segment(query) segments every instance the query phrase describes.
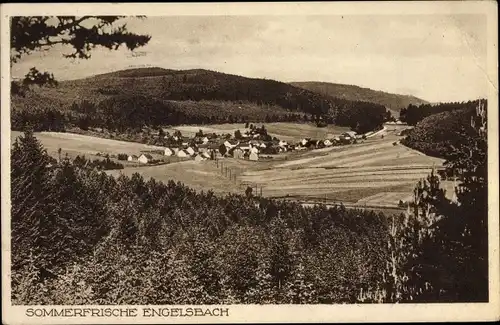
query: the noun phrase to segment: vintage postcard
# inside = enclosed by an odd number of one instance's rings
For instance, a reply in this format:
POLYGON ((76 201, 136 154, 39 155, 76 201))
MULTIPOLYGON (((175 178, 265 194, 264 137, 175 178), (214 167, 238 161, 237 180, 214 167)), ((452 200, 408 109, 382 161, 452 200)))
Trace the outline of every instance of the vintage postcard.
POLYGON ((493 1, 381 2, 125 4, 5 4, 1 6, 1 99, 2 323, 10 324, 229 323, 464 321, 498 320, 500 316, 498 180, 498 32, 497 3, 493 1))

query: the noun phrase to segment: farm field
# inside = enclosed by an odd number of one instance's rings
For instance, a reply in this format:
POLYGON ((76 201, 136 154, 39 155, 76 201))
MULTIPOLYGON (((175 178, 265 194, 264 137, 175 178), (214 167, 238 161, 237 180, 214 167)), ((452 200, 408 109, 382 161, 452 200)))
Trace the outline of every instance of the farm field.
POLYGON ((393 144, 400 138, 391 130, 384 133, 384 139, 377 137, 360 144, 338 147, 334 147, 311 151, 295 159, 277 163, 270 169, 243 172, 240 177, 243 182, 253 184, 263 188, 263 195, 270 197, 296 199, 302 201, 312 201, 330 203, 346 202, 351 205, 360 206, 397 207, 399 200, 407 201, 411 199, 412 192, 417 181, 428 176, 434 166, 442 166, 443 160, 427 156, 400 144, 393 144))
MULTIPOLYGON (((342 134, 342 133, 351 130, 347 127, 331 126, 321 128, 317 128, 314 124, 304 123, 275 122, 277 123, 264 123, 269 135, 274 136, 282 140, 290 142, 297 142, 307 137, 311 138, 322 139, 342 134)), ((173 132, 178 129, 183 135, 190 136, 194 136, 200 129, 205 133, 217 133, 215 134, 228 133, 233 134, 236 130, 240 130, 243 134, 245 123, 235 123, 231 124, 222 124, 204 125, 196 126, 192 125, 180 126, 176 126, 164 131, 173 132)), ((263 123, 257 123, 258 127, 263 123)))
POLYGON ((122 173, 127 176, 131 176, 135 173, 139 173, 147 180, 152 178, 165 183, 171 180, 182 183, 198 191, 206 191, 211 190, 215 193, 221 194, 236 193, 243 193, 244 189, 240 187, 240 183, 221 175, 220 168, 217 168, 214 161, 203 161, 197 162, 193 160, 182 162, 164 165, 141 167, 132 167, 121 170, 110 170, 105 172, 110 175, 118 176, 122 173))
MULTIPOLYGON (((258 194, 268 197, 298 200, 304 202, 321 202, 330 204, 342 202, 352 206, 366 207, 396 208, 399 200, 409 201, 417 180, 427 177, 433 167, 442 165, 443 160, 424 155, 395 142, 401 138, 395 135, 397 130, 386 130, 383 137, 377 136, 357 144, 298 152, 287 153, 268 160, 252 161, 227 158, 216 161, 205 161, 197 162, 190 160, 155 166, 140 166, 136 163, 123 162, 125 169, 108 171, 106 173, 116 176, 122 173, 129 176, 136 172, 142 175, 146 179, 153 178, 165 182, 171 180, 178 181, 197 190, 211 190, 222 195, 230 192, 243 194, 247 186, 258 189, 258 194)), ((55 156, 59 147, 70 156, 83 155, 92 158, 99 152, 113 154, 124 153, 137 155, 142 151, 161 149, 161 147, 67 133, 42 132, 35 134, 50 154, 55 156)), ((218 126, 213 125, 213 129, 228 130, 233 126, 229 125, 218 126)), ((11 142, 21 133, 12 131, 11 142)), ((286 123, 269 123, 269 127, 286 123)), ((327 128, 315 128, 324 132, 327 128)), ((448 192, 452 192, 448 183, 448 192)), ((198 127, 190 127, 197 131, 198 127)), ((307 128, 305 124, 298 125, 307 128)), ((333 132, 335 128, 327 129, 333 132)), ((288 134, 292 136, 291 130, 288 134)))
MULTIPOLYGON (((164 148, 139 143, 115 140, 70 133, 47 132, 36 132, 35 136, 42 144, 50 156, 57 157, 59 147, 63 156, 67 154, 70 158, 74 158, 78 155, 84 155, 88 158, 100 158, 97 153, 119 154, 122 153, 140 155, 142 151, 159 150, 164 148)), ((15 140, 23 132, 11 131, 11 145, 15 140)), ((138 164, 125 161, 120 161, 124 165, 136 165, 138 164)))

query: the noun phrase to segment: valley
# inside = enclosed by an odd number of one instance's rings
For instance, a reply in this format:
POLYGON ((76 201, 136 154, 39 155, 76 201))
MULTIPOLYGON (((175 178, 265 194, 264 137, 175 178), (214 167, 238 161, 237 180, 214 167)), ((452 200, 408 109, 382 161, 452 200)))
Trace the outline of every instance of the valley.
MULTIPOLYGON (((243 194, 248 187, 252 187, 254 193, 266 197, 299 201, 305 204, 314 203, 336 204, 341 202, 349 207, 384 208, 397 208, 400 200, 407 202, 412 199, 412 192, 417 181, 428 176, 433 167, 440 167, 444 160, 431 157, 397 143, 401 137, 397 135, 404 126, 386 126, 386 130, 380 134, 361 143, 302 151, 293 151, 278 155, 269 155, 273 158, 251 161, 227 157, 215 160, 197 161, 189 160, 164 164, 156 166, 150 166, 124 161, 124 169, 105 171, 111 175, 118 176, 122 173, 129 176, 137 172, 146 179, 152 178, 164 182, 171 180, 182 183, 198 191, 212 191, 218 194, 238 193, 243 194)), ((58 148, 71 157, 82 155, 94 158, 98 153, 119 154, 163 149, 162 147, 67 133, 43 132, 35 134, 51 156, 57 157, 58 148)), ((342 134, 346 129, 337 127, 319 128, 305 124, 282 123, 265 124, 270 132, 289 141, 297 141, 305 135, 322 137, 342 134)), ((189 126, 181 126, 173 128, 185 134, 194 133, 201 129, 205 132, 232 133, 236 128, 241 128, 242 124, 221 124, 223 125, 189 126)), ((12 131, 12 140, 21 133, 12 131)))

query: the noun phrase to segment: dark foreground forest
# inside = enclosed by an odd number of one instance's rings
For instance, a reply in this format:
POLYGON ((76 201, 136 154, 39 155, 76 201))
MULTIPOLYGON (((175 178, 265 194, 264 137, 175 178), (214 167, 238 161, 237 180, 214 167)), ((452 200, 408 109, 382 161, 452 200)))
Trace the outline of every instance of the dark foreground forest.
POLYGON ((367 211, 319 206, 308 209, 295 203, 241 195, 216 196, 210 192, 196 192, 180 184, 144 180, 139 176, 114 178, 86 165, 73 164, 67 159, 54 163, 30 130, 17 139, 11 150, 12 254, 12 304, 138 304, 289 303, 421 302, 488 301, 486 138, 486 112, 478 110, 471 128, 477 131, 466 146, 460 147, 446 167, 463 170, 457 191, 458 203, 448 201, 439 186, 439 178, 433 174, 416 185, 414 205, 404 214, 392 217, 367 211))

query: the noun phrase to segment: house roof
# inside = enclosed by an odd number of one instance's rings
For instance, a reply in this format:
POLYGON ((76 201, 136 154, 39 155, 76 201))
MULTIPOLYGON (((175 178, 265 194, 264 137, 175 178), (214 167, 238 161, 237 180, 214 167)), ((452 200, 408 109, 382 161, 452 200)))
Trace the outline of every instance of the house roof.
POLYGON ((144 156, 148 159, 153 159, 153 156, 150 154, 142 154, 142 156, 144 156))

